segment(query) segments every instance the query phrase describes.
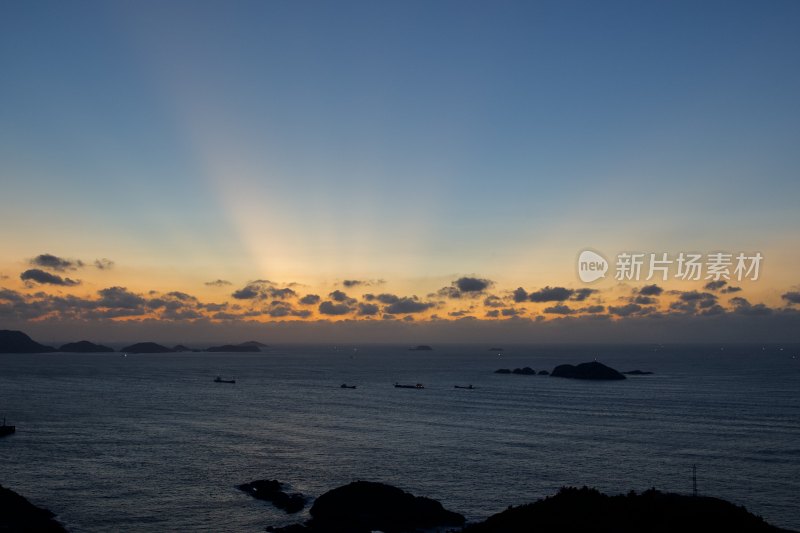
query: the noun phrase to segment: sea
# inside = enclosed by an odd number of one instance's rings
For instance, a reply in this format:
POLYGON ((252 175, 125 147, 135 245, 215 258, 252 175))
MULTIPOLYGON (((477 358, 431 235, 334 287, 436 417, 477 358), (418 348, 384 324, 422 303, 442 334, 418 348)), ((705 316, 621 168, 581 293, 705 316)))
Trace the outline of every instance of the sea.
POLYGON ((0 483, 52 512, 72 532, 227 531, 254 532, 307 519, 307 510, 291 516, 236 489, 239 484, 258 479, 277 479, 311 498, 354 480, 380 481, 435 500, 475 522, 509 507, 552 495, 562 486, 591 486, 610 494, 650 489, 692 494, 694 465, 698 493, 730 500, 780 527, 800 529, 800 345, 435 345, 433 351, 410 351, 406 345, 274 345, 258 353, 82 354, 0 354, 0 414, 17 427, 16 434, 0 439, 0 483), (596 360, 622 371, 639 369, 655 373, 619 381, 584 381, 551 377, 495 374, 496 369, 528 366, 538 370, 596 360), (394 388, 396 383, 425 385, 423 389, 394 388), (236 384, 214 383, 215 376, 235 380, 236 384))

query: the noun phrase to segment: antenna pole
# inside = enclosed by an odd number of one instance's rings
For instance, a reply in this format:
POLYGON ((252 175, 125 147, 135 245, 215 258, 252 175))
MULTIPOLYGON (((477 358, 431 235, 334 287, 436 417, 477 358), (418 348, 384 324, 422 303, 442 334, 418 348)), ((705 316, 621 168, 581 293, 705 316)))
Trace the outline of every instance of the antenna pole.
POLYGON ((697 497, 698 493, 697 486, 697 471, 696 464, 693 464, 693 474, 692 478, 693 484, 693 497, 697 497))

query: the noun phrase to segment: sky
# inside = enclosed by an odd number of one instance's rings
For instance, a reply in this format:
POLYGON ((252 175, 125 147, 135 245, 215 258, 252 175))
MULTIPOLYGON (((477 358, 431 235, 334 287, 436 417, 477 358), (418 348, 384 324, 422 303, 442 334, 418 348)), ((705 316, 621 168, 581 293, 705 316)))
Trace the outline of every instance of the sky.
POLYGON ((263 340, 444 341, 504 339, 519 341, 800 341, 800 208, 800 32, 800 4, 794 1, 622 2, 511 2, 9 1, 0 5, 0 199, 0 327, 28 331, 44 340, 234 340, 242 335, 263 340), (621 253, 666 254, 675 263, 680 253, 762 255, 758 279, 737 279, 734 262, 723 277, 616 279, 616 260, 621 253), (607 276, 589 284, 579 278, 577 258, 584 249, 597 252, 610 263, 607 276))

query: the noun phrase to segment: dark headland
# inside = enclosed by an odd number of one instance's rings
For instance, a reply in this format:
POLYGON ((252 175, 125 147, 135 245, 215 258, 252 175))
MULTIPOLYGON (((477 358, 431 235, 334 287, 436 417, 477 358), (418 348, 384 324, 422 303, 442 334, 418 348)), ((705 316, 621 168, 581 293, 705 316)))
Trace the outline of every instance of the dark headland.
POLYGON ((56 348, 40 344, 34 341, 27 335, 21 331, 5 330, 0 330, 0 353, 46 353, 57 352, 56 348))
POLYGON ((110 353, 115 351, 111 348, 103 345, 96 344, 85 340, 82 341, 64 344, 58 350, 59 352, 78 353, 110 353))
POLYGON ((67 531, 54 518, 54 514, 46 509, 40 508, 32 504, 23 497, 11 490, 0 486, 0 532, 24 532, 59 533, 67 531))

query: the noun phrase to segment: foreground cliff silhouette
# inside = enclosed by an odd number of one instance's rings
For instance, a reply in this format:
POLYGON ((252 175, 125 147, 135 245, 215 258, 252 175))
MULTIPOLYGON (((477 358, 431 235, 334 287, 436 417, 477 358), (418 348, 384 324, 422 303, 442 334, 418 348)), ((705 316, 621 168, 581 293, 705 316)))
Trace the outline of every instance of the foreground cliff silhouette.
POLYGON ((40 508, 30 503, 23 497, 11 490, 0 486, 0 531, 19 532, 59 533, 67 531, 59 523, 54 520, 54 514, 48 510, 40 508))
POLYGON ((438 528, 453 532, 480 533, 703 533, 711 532, 778 533, 787 531, 770 525, 744 508, 718 498, 685 496, 651 489, 639 494, 632 491, 626 495, 609 496, 590 488, 563 488, 555 495, 530 504, 512 507, 481 522, 464 526, 464 516, 446 509, 436 500, 411 495, 398 488, 380 483, 359 481, 328 491, 315 501, 310 511, 311 520, 283 527, 268 527, 267 531, 282 533, 365 533, 378 530, 388 533, 399 533, 438 528))
POLYGON ((747 533, 788 531, 770 525, 744 508, 721 499, 703 496, 696 497, 662 492, 652 489, 639 494, 632 491, 626 495, 608 496, 595 489, 585 487, 579 488, 563 488, 555 495, 530 504, 514 507, 492 516, 484 521, 464 528, 465 533, 526 533, 530 532, 543 533, 681 533, 734 532, 747 533))

